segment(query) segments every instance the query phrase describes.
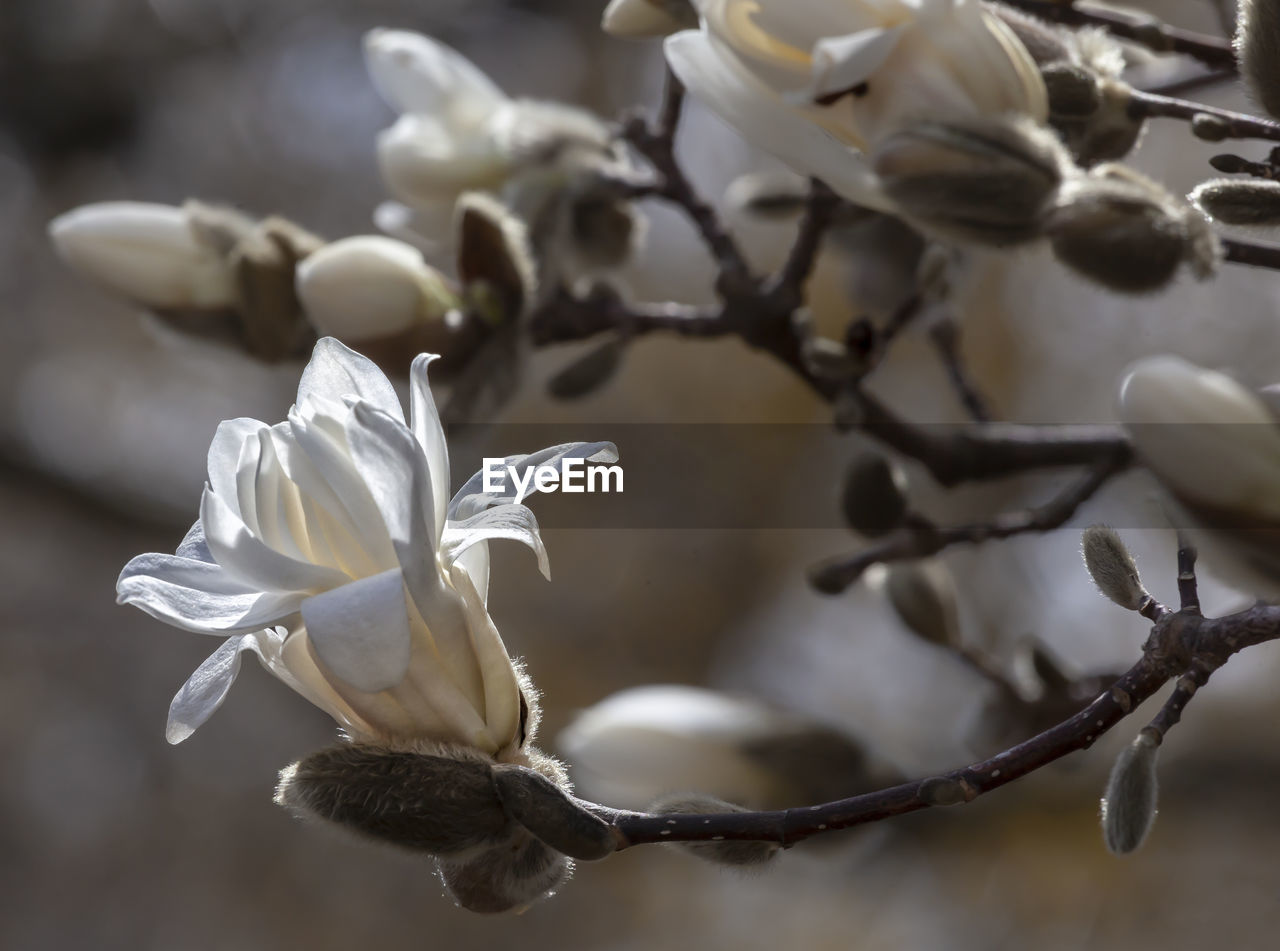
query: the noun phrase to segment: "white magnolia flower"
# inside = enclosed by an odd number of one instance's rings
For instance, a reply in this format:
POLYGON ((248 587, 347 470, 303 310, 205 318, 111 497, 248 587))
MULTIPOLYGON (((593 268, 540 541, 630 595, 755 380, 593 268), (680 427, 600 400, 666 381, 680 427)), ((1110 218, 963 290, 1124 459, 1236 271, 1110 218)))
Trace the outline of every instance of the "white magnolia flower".
POLYGON ((1119 413, 1139 457, 1169 493, 1183 523, 1207 529, 1196 536, 1211 547, 1206 560, 1212 569, 1254 593, 1275 591, 1280 578, 1280 422, 1263 395, 1246 388, 1226 374, 1201 368, 1177 357, 1164 355, 1142 359, 1129 368, 1120 384, 1119 413))
POLYGON ((110 289, 141 304, 152 307, 217 309, 232 306, 235 300, 235 283, 226 252, 207 231, 198 227, 188 208, 129 201, 114 201, 80 206, 53 219, 47 229, 58 252, 70 266, 110 289))
POLYGON ((739 130, 751 143, 782 158, 797 170, 822 179, 847 198, 880 210, 892 210, 878 192, 873 175, 851 151, 870 152, 880 140, 914 120, 992 117, 1015 113, 1043 121, 1047 114, 1047 95, 1033 60, 1011 30, 975 0, 693 0, 702 20, 702 30, 678 33, 665 41, 667 61, 689 90, 739 130))
POLYGON ((458 306, 458 299, 442 275, 425 262, 420 251, 407 243, 381 236, 357 236, 329 243, 300 262, 295 273, 298 296, 312 325, 322 334, 353 341, 396 334, 422 324, 443 319, 448 312, 458 306))
MULTIPOLYGON (((287 421, 271 426, 249 418, 222 423, 209 449, 208 476, 199 518, 174 555, 143 554, 126 565, 118 583, 119 600, 186 630, 227 638, 180 690, 172 703, 166 736, 173 744, 186 738, 220 706, 238 672, 241 652, 253 650, 270 672, 333 717, 356 740, 382 741, 426 739, 459 743, 502 758, 520 749, 522 697, 515 669, 486 609, 489 578, 488 539, 521 540, 535 551, 544 574, 548 564, 535 519, 527 507, 513 503, 516 488, 509 477, 500 492, 483 492, 480 472, 448 502, 448 452, 426 375, 432 355, 423 354, 412 363, 409 423, 389 381, 371 362, 328 337, 317 344, 287 421)), ((568 457, 615 460, 612 445, 578 443, 507 459, 518 470, 568 457)))
POLYGON ((511 98, 464 56, 429 37, 408 31, 376 29, 365 36, 366 63, 374 85, 386 102, 402 116, 378 137, 378 156, 383 179, 398 201, 381 206, 375 216, 379 228, 429 247, 449 245, 455 201, 464 191, 477 190, 498 194, 527 220, 533 221, 542 204, 583 172, 621 161, 606 125, 588 112, 560 104, 511 98))

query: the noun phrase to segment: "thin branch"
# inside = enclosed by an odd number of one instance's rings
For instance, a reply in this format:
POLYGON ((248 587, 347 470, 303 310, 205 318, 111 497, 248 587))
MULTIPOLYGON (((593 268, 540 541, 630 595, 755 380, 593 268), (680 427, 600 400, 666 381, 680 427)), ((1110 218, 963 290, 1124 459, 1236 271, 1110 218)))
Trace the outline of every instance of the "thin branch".
POLYGON ((1246 114, 1154 93, 1131 89, 1128 105, 1128 114, 1135 118, 1167 117, 1190 121, 1198 115, 1208 115, 1220 120, 1223 139, 1257 139, 1280 142, 1280 123, 1246 114))
POLYGON ((1122 12, 1118 10, 1073 3, 1069 0, 1003 0, 1007 5, 1026 11, 1046 20, 1070 26, 1100 26, 1113 35, 1139 44, 1158 52, 1179 53, 1190 56, 1208 65, 1234 71, 1238 69, 1232 44, 1227 40, 1170 26, 1149 15, 1122 12))
POLYGON ((790 311, 803 304, 803 288, 815 266, 822 240, 843 202, 827 185, 815 179, 810 181, 810 192, 806 200, 805 209, 797 230, 797 234, 786 261, 765 292, 776 298, 779 305, 790 311))
POLYGON ((1178 576, 1177 580, 1180 598, 1180 607, 1182 611, 1199 615, 1201 611, 1195 567, 1197 558, 1197 551, 1183 533, 1179 532, 1178 537, 1179 548, 1177 554, 1178 576))
POLYGON ((990 521, 943 528, 927 524, 915 524, 901 528, 879 542, 851 555, 840 556, 818 564, 810 572, 810 582, 821 592, 832 594, 848 589, 873 564, 930 557, 956 544, 975 544, 1022 534, 1044 532, 1060 527, 1113 476, 1127 465, 1127 457, 1118 457, 1097 466, 1057 495, 1041 505, 1000 514, 990 521))
POLYGON ((955 320, 948 316, 932 325, 929 336, 940 358, 952 387, 969 416, 976 422, 983 423, 990 422, 992 417, 986 402, 970 378, 959 349, 959 331, 955 320))
POLYGON ((580 803, 612 824, 619 850, 641 844, 686 841, 755 840, 788 846, 817 835, 878 821, 927 808, 964 803, 1002 787, 1073 752, 1089 748, 1101 736, 1159 690, 1170 679, 1181 676, 1174 694, 1148 729, 1164 732, 1176 722, 1185 704, 1213 670, 1242 648, 1280 638, 1280 606, 1257 605, 1245 611, 1212 620, 1176 611, 1156 621, 1143 656, 1085 708, 1042 733, 982 761, 949 772, 862 795, 818 805, 787 810, 706 815, 652 815, 614 810, 591 803, 580 803), (1167 657, 1184 656, 1181 666, 1171 666, 1167 657))
POLYGON ((1221 237, 1220 242, 1224 253, 1223 262, 1270 269, 1280 270, 1280 246, 1260 244, 1233 238, 1221 237))

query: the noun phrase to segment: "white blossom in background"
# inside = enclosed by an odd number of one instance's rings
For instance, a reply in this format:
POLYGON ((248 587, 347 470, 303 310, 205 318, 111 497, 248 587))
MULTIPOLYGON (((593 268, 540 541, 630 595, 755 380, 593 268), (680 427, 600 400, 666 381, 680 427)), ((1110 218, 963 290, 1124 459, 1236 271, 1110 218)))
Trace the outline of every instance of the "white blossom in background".
MULTIPOLYGON (((531 546, 545 575, 546 555, 532 511, 515 502, 510 478, 499 492, 484 493, 479 472, 449 502, 448 450, 426 375, 433 355, 423 354, 412 363, 409 421, 390 382, 371 362, 330 337, 319 341, 299 384, 296 403, 286 421, 272 426, 252 419, 229 420, 219 427, 208 453, 208 477, 199 517, 174 555, 144 554, 127 564, 118 582, 118 599, 182 629, 226 638, 173 698, 166 735, 173 744, 186 738, 219 707, 237 675, 242 652, 252 650, 271 673, 329 714, 356 740, 382 742, 424 739, 462 744, 502 759, 519 753, 521 695, 517 672, 487 611, 490 538, 510 538, 531 546)), ((518 469, 567 457, 616 460, 611 444, 578 442, 507 460, 518 469)))
POLYGON ((1119 391, 1119 413, 1140 459, 1167 491, 1181 522, 1202 528, 1195 535, 1204 548, 1206 566, 1233 584, 1256 595, 1280 591, 1280 422, 1264 395, 1251 390, 1224 373, 1202 368, 1175 356, 1163 355, 1140 359, 1125 372, 1119 391))
POLYGON ((701 30, 678 33, 664 41, 667 61, 691 93, 733 125, 749 142, 779 157, 798 171, 820 178, 849 200, 884 211, 892 210, 857 153, 871 152, 879 141, 917 119, 951 120, 1021 114, 1042 122, 1047 114, 1047 93, 1032 58, 1007 26, 974 0, 693 0, 701 18, 701 30))
POLYGON ((461 303, 443 276, 425 262, 419 249, 404 242, 383 236, 357 236, 329 243, 299 263, 296 274, 297 294, 311 323, 320 334, 355 341, 401 333, 413 327, 442 320, 461 303))
POLYGON ((886 771, 885 764, 872 765, 861 747, 840 733, 800 716, 780 711, 758 702, 692 686, 652 685, 623 690, 582 711, 557 738, 558 747, 574 766, 576 782, 587 796, 615 807, 642 809, 666 794, 695 792, 755 808, 775 808, 856 794, 876 771, 886 771))
POLYGON ((662 36, 697 25, 697 15, 690 0, 611 0, 602 15, 602 29, 612 35, 622 37, 649 37, 662 36))
POLYGON ((214 309, 229 307, 235 303, 234 277, 227 259, 228 248, 220 246, 209 232, 198 227, 188 208, 132 201, 112 201, 81 206, 52 219, 47 230, 58 253, 69 266, 116 293, 148 307, 214 309))
MULTIPOLYGON (((528 224, 533 237, 556 231, 567 201, 595 197, 589 193, 602 172, 625 171, 629 166, 625 154, 614 142, 608 126, 589 112, 558 103, 511 98, 465 57, 434 39, 408 31, 376 29, 365 36, 365 59, 372 80, 383 99, 401 115, 397 122, 379 135, 377 147, 382 177, 396 200, 379 206, 374 218, 381 229, 438 255, 448 250, 453 234, 455 203, 465 191, 485 191, 495 195, 528 224)), ((633 230, 629 219, 621 223, 630 239, 633 230)))

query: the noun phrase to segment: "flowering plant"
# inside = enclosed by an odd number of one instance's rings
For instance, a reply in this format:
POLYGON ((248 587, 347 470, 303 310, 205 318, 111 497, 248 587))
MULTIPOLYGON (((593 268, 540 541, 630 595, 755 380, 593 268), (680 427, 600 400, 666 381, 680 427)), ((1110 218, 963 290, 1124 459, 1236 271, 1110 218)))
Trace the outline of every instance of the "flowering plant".
MULTIPOLYGON (((524 744, 521 679, 488 613, 489 539, 510 538, 531 546, 545 575, 547 558, 533 514, 516 496, 509 472, 499 491, 484 492, 479 473, 449 501, 448 448, 426 376, 433 355, 420 355, 411 367, 409 420, 389 380, 369 361, 332 338, 323 338, 302 375, 295 405, 284 422, 271 425, 252 419, 229 420, 219 427, 208 453, 208 477, 198 518, 174 555, 142 554, 126 564, 118 583, 118 598, 180 628, 227 638, 177 693, 170 710, 166 737, 175 744, 192 734, 223 702, 239 670, 241 653, 252 650, 271 673, 331 715, 353 739, 371 741, 426 739, 459 743, 500 759, 513 757, 524 744)), ((610 443, 573 443, 506 460, 515 471, 565 458, 617 459, 610 443)))

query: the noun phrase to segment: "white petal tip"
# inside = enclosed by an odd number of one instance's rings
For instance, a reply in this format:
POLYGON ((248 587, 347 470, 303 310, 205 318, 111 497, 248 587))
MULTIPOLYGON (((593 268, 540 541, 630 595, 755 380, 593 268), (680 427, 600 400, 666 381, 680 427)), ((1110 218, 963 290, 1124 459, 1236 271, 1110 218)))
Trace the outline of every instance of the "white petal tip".
POLYGON ((674 16, 664 8, 662 3, 651 0, 611 0, 602 17, 602 29, 613 36, 641 38, 665 36, 693 25, 693 17, 682 18, 674 16))

